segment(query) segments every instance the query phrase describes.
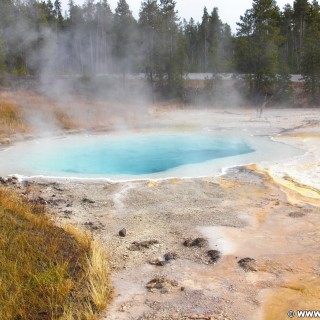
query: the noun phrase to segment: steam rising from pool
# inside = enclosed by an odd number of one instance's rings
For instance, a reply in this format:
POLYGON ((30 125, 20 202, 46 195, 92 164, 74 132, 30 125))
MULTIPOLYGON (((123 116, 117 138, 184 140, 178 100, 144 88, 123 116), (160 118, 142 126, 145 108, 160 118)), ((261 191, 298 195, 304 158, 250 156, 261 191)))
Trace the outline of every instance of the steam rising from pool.
POLYGON ((37 168, 54 172, 84 174, 110 174, 114 175, 121 174, 137 175, 152 174, 166 171, 183 165, 199 163, 214 159, 237 155, 238 154, 248 153, 254 151, 248 145, 243 142, 237 141, 232 142, 225 140, 199 135, 163 135, 155 134, 153 135, 140 135, 113 137, 91 137, 79 143, 70 145, 67 141, 60 144, 57 150, 50 150, 36 159, 37 164, 37 168))
POLYGON ((60 139, 43 139, 22 144, 1 152, 1 172, 4 168, 7 174, 19 174, 31 176, 40 175, 61 177, 108 178, 115 180, 126 178, 131 179, 173 177, 191 177, 211 174, 224 167, 248 162, 248 154, 255 154, 256 148, 250 139, 238 138, 227 136, 218 136, 212 133, 201 133, 138 133, 86 136, 71 136, 60 139))

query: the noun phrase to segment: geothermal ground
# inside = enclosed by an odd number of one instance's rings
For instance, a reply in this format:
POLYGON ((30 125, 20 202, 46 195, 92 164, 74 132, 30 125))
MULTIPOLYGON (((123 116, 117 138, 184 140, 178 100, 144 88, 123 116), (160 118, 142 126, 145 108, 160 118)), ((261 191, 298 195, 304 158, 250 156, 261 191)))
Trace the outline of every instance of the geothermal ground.
POLYGON ((245 131, 255 135, 267 136, 301 149, 301 155, 275 162, 271 161, 229 169, 224 175, 187 179, 168 179, 153 181, 133 181, 113 183, 102 181, 87 181, 62 179, 50 180, 44 178, 18 182, 19 187, 26 188, 29 197, 48 204, 51 209, 53 218, 62 224, 72 224, 87 230, 103 243, 110 256, 114 293, 113 301, 103 317, 104 320, 139 319, 287 319, 288 310, 319 309, 320 286, 320 111, 316 109, 267 109, 262 118, 257 118, 254 110, 216 111, 161 111, 153 109, 150 113, 149 127, 188 131, 195 129, 245 131))

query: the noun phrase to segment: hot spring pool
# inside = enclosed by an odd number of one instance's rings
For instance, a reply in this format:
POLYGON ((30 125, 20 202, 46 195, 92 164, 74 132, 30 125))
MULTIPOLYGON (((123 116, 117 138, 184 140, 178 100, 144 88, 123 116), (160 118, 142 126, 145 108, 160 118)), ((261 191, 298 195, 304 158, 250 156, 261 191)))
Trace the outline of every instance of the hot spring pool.
MULTIPOLYGON (((84 136, 86 135, 73 136, 57 139, 42 139, 20 144, 1 151, 0 174, 16 174, 32 176, 78 177, 89 178, 132 179, 147 178, 178 177, 191 177, 203 175, 211 175, 225 167, 267 159, 270 142, 274 147, 280 144, 273 143, 268 139, 254 139, 249 137, 225 136, 202 132, 200 133, 140 133, 84 136), (261 148, 258 142, 263 145, 265 151, 261 153, 261 148)), ((294 150, 281 144, 281 152, 286 151, 291 154, 294 150)))

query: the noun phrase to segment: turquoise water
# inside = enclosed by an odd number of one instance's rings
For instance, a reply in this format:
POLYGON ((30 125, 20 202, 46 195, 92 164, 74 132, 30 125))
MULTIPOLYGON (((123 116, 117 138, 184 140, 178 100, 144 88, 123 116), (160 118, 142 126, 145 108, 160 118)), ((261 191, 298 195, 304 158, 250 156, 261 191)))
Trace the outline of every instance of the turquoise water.
POLYGON ((28 148, 28 156, 24 160, 24 166, 33 174, 78 175, 84 176, 97 175, 141 175, 159 173, 185 165, 200 163, 210 160, 249 153, 255 150, 242 140, 226 138, 216 138, 212 135, 200 134, 133 134, 131 135, 70 137, 65 139, 53 140, 49 143, 32 144, 28 148))

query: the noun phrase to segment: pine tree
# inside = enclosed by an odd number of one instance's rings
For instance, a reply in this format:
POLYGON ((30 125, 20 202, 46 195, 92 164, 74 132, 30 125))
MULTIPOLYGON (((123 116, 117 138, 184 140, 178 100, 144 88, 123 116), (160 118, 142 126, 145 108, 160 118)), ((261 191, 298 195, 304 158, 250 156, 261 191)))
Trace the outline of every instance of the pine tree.
POLYGON ((294 29, 294 49, 296 53, 296 58, 295 62, 296 66, 296 70, 299 74, 301 71, 301 63, 303 47, 306 28, 306 21, 307 15, 309 8, 309 4, 308 0, 295 0, 293 6, 294 29))
POLYGON ((280 66, 285 72, 290 73, 298 73, 298 68, 296 63, 297 59, 297 52, 295 51, 294 28, 294 24, 293 9, 288 3, 283 9, 281 13, 280 31, 282 36, 284 40, 280 48, 280 55, 281 53, 280 62, 280 66))
POLYGON ((61 6, 61 1, 59 0, 55 0, 54 5, 54 12, 57 23, 57 28, 62 28, 63 26, 63 22, 64 20, 62 15, 61 6))
POLYGON ((111 49, 112 47, 112 36, 113 14, 110 8, 110 6, 107 0, 102 0, 101 2, 97 3, 96 8, 95 18, 96 24, 96 70, 99 70, 99 72, 110 72, 112 65, 111 61, 112 55, 111 49))
POLYGON ((208 72, 209 70, 214 73, 222 72, 223 68, 222 55, 222 49, 223 51, 222 44, 222 23, 219 17, 218 8, 215 7, 212 12, 209 18, 209 38, 208 36, 209 44, 209 57, 208 72))
POLYGON ((279 9, 274 0, 253 0, 253 4, 252 9, 247 10, 244 16, 241 16, 238 30, 237 51, 237 60, 239 71, 248 73, 250 88, 250 95, 260 99, 266 95, 272 93, 272 86, 274 85, 279 68, 279 47, 281 43, 280 29, 279 25, 280 17, 279 9))
POLYGON ((1 27, 0 30, 0 77, 3 76, 6 70, 6 67, 5 62, 6 58, 4 44, 2 38, 1 31, 1 27))
POLYGON ((178 31, 177 40, 177 46, 176 51, 174 57, 175 60, 174 63, 176 71, 180 79, 179 80, 181 87, 182 85, 183 79, 187 69, 188 69, 188 64, 187 47, 187 43, 183 30, 182 26, 178 31))
POLYGON ((221 64, 222 72, 231 72, 233 67, 234 44, 234 39, 232 35, 231 28, 227 23, 226 23, 222 25, 222 35, 220 47, 222 48, 221 51, 221 55, 220 60, 221 58, 221 64))
POLYGON ((199 59, 200 61, 199 54, 199 34, 198 27, 195 23, 193 18, 191 18, 189 22, 184 21, 184 31, 186 44, 186 48, 188 60, 189 72, 197 72, 199 69, 199 59))
POLYGON ((304 45, 302 53, 302 71, 303 77, 305 81, 305 89, 310 95, 313 103, 318 104, 320 103, 320 7, 318 1, 314 0, 307 13, 306 20, 306 25, 304 41, 304 45))
POLYGON ((175 9, 176 3, 174 0, 160 0, 160 21, 159 47, 159 54, 160 58, 157 67, 157 74, 159 86, 166 92, 169 94, 171 94, 177 90, 180 86, 182 80, 178 65, 176 64, 176 60, 178 37, 178 33, 179 31, 177 22, 178 20, 177 13, 175 9))
POLYGON ((152 85, 154 80, 154 74, 157 68, 156 66, 159 64, 158 53, 159 48, 158 46, 158 42, 160 31, 160 11, 156 0, 147 0, 142 2, 139 14, 139 23, 141 35, 140 35, 142 42, 142 54, 143 58, 142 62, 143 66, 143 70, 146 74, 152 85))
POLYGON ((119 0, 116 8, 114 17, 113 40, 113 51, 114 57, 117 62, 117 68, 123 75, 123 84, 125 87, 125 76, 128 71, 134 66, 134 62, 136 50, 135 43, 136 22, 133 17, 126 0, 119 0))
POLYGON ((200 46, 202 53, 202 62, 201 64, 202 68, 201 72, 205 72, 208 70, 209 64, 209 36, 210 31, 209 20, 209 15, 206 7, 205 7, 203 12, 202 21, 200 25, 199 31, 200 35, 199 34, 200 42, 200 46))

